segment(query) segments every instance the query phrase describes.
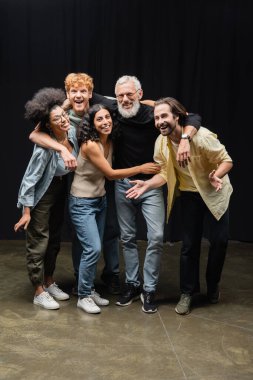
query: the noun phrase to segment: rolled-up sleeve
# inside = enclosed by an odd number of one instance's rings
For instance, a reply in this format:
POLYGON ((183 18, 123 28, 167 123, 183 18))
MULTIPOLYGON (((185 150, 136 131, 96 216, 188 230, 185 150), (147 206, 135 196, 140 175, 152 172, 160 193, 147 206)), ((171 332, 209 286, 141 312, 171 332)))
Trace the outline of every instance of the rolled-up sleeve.
POLYGON ((39 147, 35 146, 34 151, 22 180, 21 185, 19 190, 17 208, 21 208, 25 206, 30 207, 34 207, 34 201, 35 187, 43 175, 48 162, 50 156, 49 151, 39 147))
POLYGON ((167 148, 166 139, 162 138, 164 137, 160 135, 156 140, 154 148, 154 155, 153 157, 155 162, 159 164, 161 166, 161 170, 159 173, 164 179, 167 183, 167 162, 168 158, 167 155, 169 154, 169 150, 167 148))

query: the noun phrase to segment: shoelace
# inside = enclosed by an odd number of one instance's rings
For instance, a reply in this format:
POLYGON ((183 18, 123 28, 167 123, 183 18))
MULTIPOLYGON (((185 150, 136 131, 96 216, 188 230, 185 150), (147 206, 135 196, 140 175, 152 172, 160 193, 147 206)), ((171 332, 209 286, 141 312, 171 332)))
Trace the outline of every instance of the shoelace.
POLYGON ((94 302, 92 298, 90 297, 85 297, 84 299, 89 303, 94 304, 94 302))
POLYGON ((51 284, 53 285, 53 288, 55 292, 60 294, 64 293, 59 287, 56 283, 51 284))
POLYGON ((152 303, 153 301, 153 294, 147 293, 146 294, 146 302, 148 303, 152 303))
POLYGON ((48 300, 52 300, 53 299, 51 295, 47 292, 43 292, 46 294, 42 294, 42 297, 44 297, 48 299, 48 300))
POLYGON ((181 301, 180 299, 180 303, 184 305, 188 305, 188 304, 190 301, 189 297, 187 296, 189 295, 183 295, 181 301))
POLYGON ((62 292, 61 288, 60 290, 57 284, 54 284, 54 288, 56 292, 61 293, 62 293, 62 292))

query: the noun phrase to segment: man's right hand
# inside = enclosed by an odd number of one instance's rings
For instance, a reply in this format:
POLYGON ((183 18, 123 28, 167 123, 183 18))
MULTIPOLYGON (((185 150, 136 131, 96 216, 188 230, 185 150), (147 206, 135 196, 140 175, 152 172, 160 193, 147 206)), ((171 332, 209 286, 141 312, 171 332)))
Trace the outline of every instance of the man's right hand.
POLYGON ((62 107, 65 111, 69 111, 67 110, 71 109, 71 104, 68 98, 66 99, 65 100, 62 105, 62 107))
POLYGON ((75 157, 70 153, 66 147, 62 146, 62 148, 60 152, 59 152, 64 162, 65 166, 65 168, 70 170, 73 171, 76 169, 77 165, 77 161, 75 157))
POLYGON ((140 180, 131 180, 133 181, 129 181, 129 183, 134 184, 135 184, 133 187, 126 191, 126 198, 132 199, 136 199, 146 191, 148 187, 146 183, 146 181, 140 180))
POLYGON ((76 169, 77 165, 77 161, 75 157, 70 153, 66 146, 63 145, 58 142, 46 133, 39 130, 40 126, 39 124, 38 124, 33 132, 30 134, 29 138, 33 143, 46 149, 51 149, 58 152, 61 156, 64 162, 65 166, 65 168, 70 170, 73 171, 76 169))

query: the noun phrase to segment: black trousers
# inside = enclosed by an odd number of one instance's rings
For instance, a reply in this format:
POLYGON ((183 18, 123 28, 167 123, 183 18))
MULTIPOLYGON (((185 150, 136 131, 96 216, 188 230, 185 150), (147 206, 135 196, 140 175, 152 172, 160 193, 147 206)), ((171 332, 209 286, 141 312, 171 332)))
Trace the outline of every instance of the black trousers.
POLYGON ((225 259, 228 241, 229 227, 229 212, 227 210, 220 220, 215 219, 202 199, 199 193, 191 192, 181 192, 182 230, 183 238, 180 261, 180 287, 181 293, 192 294, 200 290, 199 279, 199 265, 201 246, 201 241, 203 233, 204 219, 208 230, 208 239, 210 243, 206 273, 207 292, 214 292, 220 280, 225 259))

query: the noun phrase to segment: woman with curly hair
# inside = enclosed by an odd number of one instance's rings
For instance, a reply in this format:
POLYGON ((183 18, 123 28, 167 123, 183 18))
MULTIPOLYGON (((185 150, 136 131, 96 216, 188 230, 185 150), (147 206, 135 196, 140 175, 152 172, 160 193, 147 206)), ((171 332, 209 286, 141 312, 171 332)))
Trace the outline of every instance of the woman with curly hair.
POLYGON ((112 117, 108 108, 100 104, 96 104, 88 111, 88 118, 84 119, 78 134, 80 149, 77 161, 77 168, 75 172, 70 192, 70 196, 69 207, 71 219, 82 247, 82 252, 80 260, 78 280, 78 301, 77 306, 88 313, 100 313, 100 306, 105 306, 109 304, 109 301, 101 297, 94 289, 94 281, 96 274, 96 268, 101 252, 101 243, 103 236, 106 212, 105 177, 110 180, 128 177, 141 173, 152 174, 159 172, 160 168, 158 165, 152 162, 126 169, 112 169, 112 139, 110 138, 113 126, 112 117))
MULTIPOLYGON (((57 255, 60 249, 61 231, 64 215, 64 208, 67 191, 67 176, 68 172, 61 157, 56 151, 45 149, 35 145, 33 153, 25 173, 19 190, 17 207, 23 209, 23 214, 20 220, 14 226, 15 231, 22 229, 26 230, 26 255, 28 274, 35 290, 33 303, 48 309, 59 309, 59 303, 54 300, 69 300, 69 295, 61 290, 54 281, 53 276, 57 255)), ((75 128, 70 125, 68 116, 61 106, 65 99, 65 94, 61 89, 43 88, 37 92, 31 100, 24 105, 26 110, 25 117, 36 124, 40 122, 41 129, 47 132, 54 139, 65 146, 71 153, 77 157, 79 148, 77 141, 75 128)))

